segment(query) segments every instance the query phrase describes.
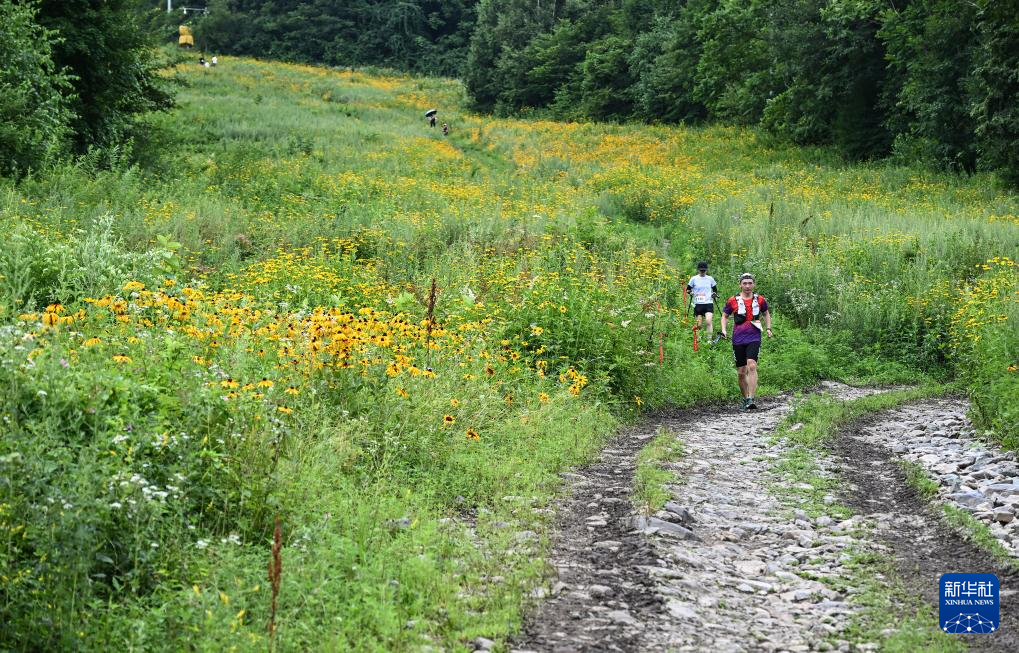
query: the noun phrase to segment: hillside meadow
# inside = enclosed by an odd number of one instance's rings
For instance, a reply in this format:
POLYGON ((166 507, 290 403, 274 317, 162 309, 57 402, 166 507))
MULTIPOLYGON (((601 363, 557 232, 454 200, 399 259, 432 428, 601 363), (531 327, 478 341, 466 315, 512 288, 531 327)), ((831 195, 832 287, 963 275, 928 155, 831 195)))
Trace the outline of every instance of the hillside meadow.
POLYGON ((964 179, 887 165, 847 166, 824 150, 794 149, 764 141, 753 131, 494 119, 465 112, 459 83, 369 70, 336 70, 224 57, 215 69, 184 61, 165 73, 183 79, 177 110, 149 117, 144 140, 0 188, 0 419, 0 648, 15 650, 265 650, 310 650, 465 650, 476 635, 503 640, 517 630, 546 573, 542 561, 562 472, 589 459, 617 427, 650 407, 738 399, 729 346, 692 348, 694 336, 681 292, 697 260, 708 259, 726 297, 736 292, 736 274, 752 270, 775 315, 775 335, 761 353, 762 394, 803 387, 825 378, 878 384, 953 379, 972 396, 977 423, 1012 449, 1019 446, 1019 267, 1019 203, 983 177, 964 179), (267 575, 277 522, 282 562, 277 584, 267 575), (433 107, 450 135, 428 127, 422 113, 433 107))

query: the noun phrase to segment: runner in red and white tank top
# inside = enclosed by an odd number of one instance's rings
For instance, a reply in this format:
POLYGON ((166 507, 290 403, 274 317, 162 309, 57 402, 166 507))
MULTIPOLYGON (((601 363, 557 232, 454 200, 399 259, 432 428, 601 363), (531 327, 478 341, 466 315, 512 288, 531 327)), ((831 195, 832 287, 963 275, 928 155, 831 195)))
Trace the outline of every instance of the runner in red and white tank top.
POLYGON ((754 292, 755 282, 753 275, 749 273, 743 273, 740 277, 741 292, 727 301, 722 312, 721 330, 722 336, 726 338, 727 322, 731 315, 734 322, 732 337, 735 363, 738 371, 738 381, 743 397, 740 410, 756 409, 755 395, 758 384, 757 362, 762 338, 762 332, 766 332, 769 338, 772 336, 771 317, 767 301, 764 297, 754 292))

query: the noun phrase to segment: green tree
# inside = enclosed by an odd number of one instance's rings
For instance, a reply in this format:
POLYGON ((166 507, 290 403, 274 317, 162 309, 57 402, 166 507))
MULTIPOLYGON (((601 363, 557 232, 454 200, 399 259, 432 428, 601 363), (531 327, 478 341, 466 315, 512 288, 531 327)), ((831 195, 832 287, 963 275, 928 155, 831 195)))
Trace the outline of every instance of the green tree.
POLYGON ((974 120, 980 168, 997 170, 1003 182, 1014 187, 1019 186, 1019 71, 1019 21, 1016 16, 1014 3, 982 0, 978 3, 975 28, 977 41, 973 70, 975 100, 971 113, 974 120))
POLYGON ((70 89, 67 77, 56 69, 51 57, 54 35, 36 23, 36 5, 0 0, 0 175, 16 175, 47 164, 65 150, 71 116, 65 94, 70 89))
POLYGON ((882 42, 877 36, 884 4, 881 0, 857 0, 842 2, 825 2, 821 0, 765 0, 759 5, 760 29, 771 61, 769 82, 759 87, 768 92, 760 122, 767 130, 802 144, 833 144, 849 158, 866 158, 887 154, 892 138, 887 126, 885 97, 894 96, 894 78, 890 81, 882 42))
POLYGON ((42 0, 39 5, 38 21, 44 27, 59 34, 59 39, 53 46, 53 63, 69 72, 73 89, 71 108, 75 115, 72 125, 74 134, 73 138, 77 151, 85 151, 91 146, 107 146, 119 143, 130 135, 136 116, 150 111, 167 109, 173 105, 172 96, 158 73, 152 37, 140 28, 136 4, 129 0, 42 0))
POLYGON ((896 136, 894 150, 904 158, 921 161, 932 166, 952 170, 973 171, 976 162, 975 135, 969 113, 972 103, 972 70, 976 45, 974 29, 975 5, 947 0, 915 0, 901 11, 886 11, 878 36, 884 44, 892 78, 889 87, 887 125, 896 136))
POLYGON ((880 18, 884 4, 883 0, 856 0, 852 2, 831 3, 821 11, 829 44, 825 78, 834 93, 831 140, 844 154, 856 160, 886 155, 890 150, 892 135, 887 128, 882 99, 888 79, 885 51, 877 35, 881 25, 880 18))
POLYGON ((698 38, 704 18, 717 7, 717 0, 692 0, 684 3, 674 14, 663 12, 656 16, 649 30, 637 35, 630 59, 630 66, 636 80, 631 91, 635 102, 635 116, 649 122, 686 122, 703 120, 707 115, 706 106, 695 97, 695 88, 697 81, 697 65, 700 58, 702 45, 698 38))
POLYGON ((764 30, 773 61, 773 70, 778 82, 776 93, 766 101, 761 124, 767 130, 801 144, 831 143, 831 125, 840 91, 831 76, 830 41, 821 14, 824 0, 791 0, 772 4, 768 13, 769 21, 764 30))
POLYGON ((466 57, 468 43, 474 28, 476 0, 353 0, 341 3, 330 0, 211 0, 209 12, 196 26, 198 36, 207 48, 218 52, 269 57, 283 60, 346 66, 367 65, 382 65, 432 74, 450 75, 459 73, 466 57))
POLYGON ((634 81, 629 69, 629 54, 632 49, 630 42, 620 36, 610 35, 593 44, 589 47, 584 61, 581 67, 581 107, 584 114, 592 118, 602 120, 619 120, 628 117, 632 112, 634 107, 630 89, 634 81))
POLYGON ((584 114, 580 109, 582 65, 587 55, 589 44, 609 31, 603 12, 588 11, 579 14, 574 18, 565 18, 559 21, 551 32, 536 35, 526 47, 519 51, 505 51, 501 64, 503 87, 500 93, 500 106, 505 110, 551 106, 553 115, 565 118, 572 118, 584 114))
POLYGON ((777 93, 776 80, 772 70, 773 56, 765 36, 768 2, 737 0, 723 0, 715 10, 704 18, 698 38, 703 47, 697 64, 695 97, 706 106, 712 118, 743 124, 755 124, 761 119, 767 99, 777 93))
POLYGON ((477 25, 471 39, 462 78, 475 106, 482 110, 493 110, 501 99, 505 102, 507 96, 504 75, 520 75, 521 62, 517 56, 534 38, 549 31, 557 18, 560 8, 557 2, 549 0, 543 3, 539 0, 480 0, 477 10, 477 25))

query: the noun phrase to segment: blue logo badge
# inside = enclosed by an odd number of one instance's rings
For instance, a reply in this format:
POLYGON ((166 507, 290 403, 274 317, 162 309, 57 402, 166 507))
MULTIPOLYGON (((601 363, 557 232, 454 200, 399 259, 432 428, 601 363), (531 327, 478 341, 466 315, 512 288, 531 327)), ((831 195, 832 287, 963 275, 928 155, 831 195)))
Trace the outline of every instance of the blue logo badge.
POLYGON ((939 582, 939 619, 942 630, 949 633, 992 633, 999 627, 999 587, 996 575, 989 573, 947 573, 942 576, 939 582))

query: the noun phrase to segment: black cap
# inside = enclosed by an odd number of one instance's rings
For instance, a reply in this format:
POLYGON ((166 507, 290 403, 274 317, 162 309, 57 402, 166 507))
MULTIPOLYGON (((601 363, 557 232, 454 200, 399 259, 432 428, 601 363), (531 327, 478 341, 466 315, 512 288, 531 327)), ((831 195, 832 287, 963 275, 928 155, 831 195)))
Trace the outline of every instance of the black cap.
POLYGON ((708 263, 704 261, 702 261, 697 264, 697 269, 700 270, 707 270, 708 268, 708 263))

